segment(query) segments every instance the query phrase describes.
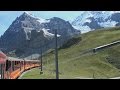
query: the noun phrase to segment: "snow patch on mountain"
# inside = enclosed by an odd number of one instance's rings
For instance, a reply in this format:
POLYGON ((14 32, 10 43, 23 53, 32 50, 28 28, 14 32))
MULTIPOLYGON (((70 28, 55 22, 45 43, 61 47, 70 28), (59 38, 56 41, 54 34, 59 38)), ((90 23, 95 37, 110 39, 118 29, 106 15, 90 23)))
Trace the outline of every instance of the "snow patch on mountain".
MULTIPOLYGON (((54 34, 48 32, 48 30, 49 30, 51 29, 47 29, 43 28, 42 31, 44 32, 44 36, 47 37, 54 37, 54 34)), ((59 33, 58 35, 57 33, 57 37, 60 37, 59 33)))
POLYGON ((109 21, 100 23, 99 22, 100 26, 105 27, 114 27, 118 22, 107 20, 109 21))
POLYGON ((81 30, 81 33, 86 33, 90 31, 91 30, 90 27, 86 26, 75 26, 73 25, 74 28, 78 30, 81 30))
POLYGON ((37 20, 40 24, 45 23, 49 23, 50 21, 51 20, 47 20, 42 18, 38 18, 38 20, 37 20))
POLYGON ((26 14, 35 19, 41 24, 42 23, 49 23, 50 21, 51 20, 42 19, 44 18, 37 17, 31 13, 29 12, 24 12, 24 14, 26 14))
POLYGON ((44 33, 45 38, 46 37, 50 36, 54 36, 54 34, 48 32, 49 29, 47 29, 43 28, 42 30, 44 33))

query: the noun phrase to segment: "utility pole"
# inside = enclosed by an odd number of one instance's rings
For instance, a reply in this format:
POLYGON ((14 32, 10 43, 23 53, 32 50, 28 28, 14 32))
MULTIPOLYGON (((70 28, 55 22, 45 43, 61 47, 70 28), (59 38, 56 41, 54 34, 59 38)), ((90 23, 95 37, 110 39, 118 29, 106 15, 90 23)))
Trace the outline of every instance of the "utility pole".
POLYGON ((31 54, 31 61, 32 59, 32 52, 31 54))
POLYGON ((41 62, 40 61, 41 65, 40 63, 41 66, 41 69, 40 74, 43 74, 42 69, 42 46, 41 49, 41 60, 40 58, 41 62))
POLYGON ((57 29, 55 29, 55 61, 56 73, 56 79, 59 79, 59 75, 58 64, 58 55, 57 42, 57 29))

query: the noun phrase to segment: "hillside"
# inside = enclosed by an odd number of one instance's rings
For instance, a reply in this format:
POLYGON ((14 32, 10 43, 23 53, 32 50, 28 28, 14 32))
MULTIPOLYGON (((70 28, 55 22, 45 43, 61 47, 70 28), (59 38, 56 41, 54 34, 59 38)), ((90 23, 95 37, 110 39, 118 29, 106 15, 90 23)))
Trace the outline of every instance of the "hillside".
MULTIPOLYGON (((120 40, 120 35, 119 37, 120 32, 120 28, 119 27, 115 28, 114 28, 99 30, 92 31, 81 35, 81 37, 76 37, 77 39, 81 39, 82 36, 82 42, 81 40, 75 44, 73 44, 70 46, 66 48, 66 47, 59 49, 59 68, 60 78, 66 79, 85 78, 106 78, 119 77, 120 75, 120 69, 119 71, 120 65, 119 67, 120 61, 120 45, 117 45, 100 51, 96 53, 91 53, 93 52, 84 53, 86 52, 93 48, 97 47, 98 46, 113 42, 113 41, 120 40)), ((43 70, 44 74, 40 75, 39 74, 40 69, 36 69, 22 76, 24 77, 21 78, 55 78, 55 69, 54 56, 54 52, 50 52, 49 54, 45 55, 43 59, 44 61, 44 68, 43 70)))

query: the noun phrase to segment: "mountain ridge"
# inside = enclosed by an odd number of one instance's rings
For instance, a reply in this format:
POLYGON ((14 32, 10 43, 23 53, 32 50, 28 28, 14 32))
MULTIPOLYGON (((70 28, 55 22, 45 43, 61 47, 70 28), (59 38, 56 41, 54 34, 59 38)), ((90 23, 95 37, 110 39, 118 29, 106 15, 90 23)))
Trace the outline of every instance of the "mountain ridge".
POLYGON ((85 11, 82 13, 74 20, 73 21, 71 24, 73 25, 73 27, 78 29, 81 30, 82 33, 87 32, 93 30, 99 29, 101 28, 112 27, 119 26, 120 24, 120 19, 119 21, 120 15, 120 11, 85 11))

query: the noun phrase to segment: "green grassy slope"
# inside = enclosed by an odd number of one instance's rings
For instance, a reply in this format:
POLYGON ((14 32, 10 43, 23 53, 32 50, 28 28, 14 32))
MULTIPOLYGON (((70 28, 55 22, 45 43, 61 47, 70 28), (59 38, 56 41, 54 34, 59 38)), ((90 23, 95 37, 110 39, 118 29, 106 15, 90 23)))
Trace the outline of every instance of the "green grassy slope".
MULTIPOLYGON (((120 40, 120 28, 117 27, 117 30, 116 28, 101 30, 92 31, 81 35, 80 37, 77 37, 77 39, 81 39, 82 36, 82 41, 77 40, 79 41, 79 42, 73 45, 68 48, 59 49, 59 68, 59 72, 60 78, 66 78, 74 79, 79 77, 82 78, 108 78, 120 76, 120 70, 118 69, 119 67, 120 61, 119 57, 120 59, 119 53, 120 55, 120 45, 117 45, 103 50, 96 53, 91 53, 82 54, 83 52, 96 47, 102 45, 113 42, 113 41, 120 40)), ((23 78, 41 78, 46 79, 51 78, 55 78, 55 69, 54 56, 54 52, 52 52, 43 57, 44 63, 44 67, 43 71, 44 73, 43 75, 39 75, 39 69, 34 69, 36 70, 26 73, 28 74, 23 75, 23 78), (32 74, 34 75, 31 75, 32 74)))

